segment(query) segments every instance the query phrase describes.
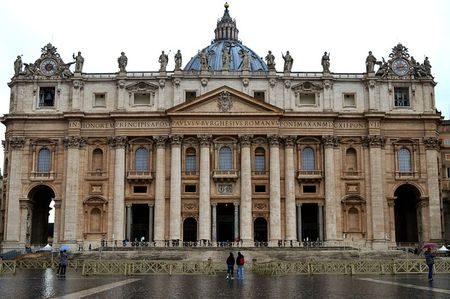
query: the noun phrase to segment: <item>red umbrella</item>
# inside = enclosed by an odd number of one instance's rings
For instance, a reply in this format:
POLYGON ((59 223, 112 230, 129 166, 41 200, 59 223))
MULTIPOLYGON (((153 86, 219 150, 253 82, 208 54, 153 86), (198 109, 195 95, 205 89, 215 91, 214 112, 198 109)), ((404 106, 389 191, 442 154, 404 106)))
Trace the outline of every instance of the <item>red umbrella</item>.
POLYGON ((439 245, 435 243, 424 243, 422 247, 423 248, 427 248, 434 249, 439 247, 439 245))

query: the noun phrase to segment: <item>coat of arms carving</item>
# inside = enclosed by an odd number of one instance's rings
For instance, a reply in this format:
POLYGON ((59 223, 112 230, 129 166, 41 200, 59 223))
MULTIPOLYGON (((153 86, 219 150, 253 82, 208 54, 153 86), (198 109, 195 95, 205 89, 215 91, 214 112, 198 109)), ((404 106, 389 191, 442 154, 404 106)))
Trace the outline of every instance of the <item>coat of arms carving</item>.
POLYGON ((233 105, 230 93, 226 91, 224 91, 220 93, 217 104, 218 107, 221 112, 226 112, 230 111, 233 105))

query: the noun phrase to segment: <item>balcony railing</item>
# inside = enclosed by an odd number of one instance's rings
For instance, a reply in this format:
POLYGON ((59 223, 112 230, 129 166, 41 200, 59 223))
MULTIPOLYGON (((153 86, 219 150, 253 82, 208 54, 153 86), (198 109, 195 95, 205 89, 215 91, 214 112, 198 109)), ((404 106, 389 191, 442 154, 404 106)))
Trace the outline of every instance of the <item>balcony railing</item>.
POLYGON ((322 170, 299 170, 298 172, 297 179, 303 181, 310 181, 321 180, 322 178, 322 170))
POLYGON ((199 172, 197 171, 185 171, 181 173, 185 176, 198 176, 199 174, 199 172))
POLYGON ((396 179, 412 179, 417 178, 418 174, 417 172, 413 171, 396 171, 395 173, 396 179))
POLYGON ((267 171, 252 171, 252 175, 255 176, 268 176, 269 172, 267 171))
POLYGON ((53 171, 49 171, 51 172, 31 172, 31 175, 30 180, 33 181, 49 181, 54 180, 54 178, 55 176, 53 171))
POLYGON ((131 170, 127 172, 127 180, 132 181, 149 181, 153 180, 153 177, 151 171, 145 170, 147 171, 135 170, 131 170))
POLYGON ((233 169, 225 170, 220 169, 216 169, 214 170, 213 171, 213 179, 216 181, 236 181, 238 178, 239 174, 238 170, 233 169))

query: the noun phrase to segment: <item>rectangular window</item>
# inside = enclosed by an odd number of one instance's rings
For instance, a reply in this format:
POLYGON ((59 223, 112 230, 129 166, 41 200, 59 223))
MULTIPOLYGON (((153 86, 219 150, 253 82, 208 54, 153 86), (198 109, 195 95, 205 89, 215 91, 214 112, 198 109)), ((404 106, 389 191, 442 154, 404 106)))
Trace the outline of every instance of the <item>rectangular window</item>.
POLYGON ((450 139, 444 139, 443 142, 444 145, 449 146, 450 146, 450 139))
POLYGON ((94 96, 94 107, 106 107, 106 94, 104 93, 95 93, 94 96))
POLYGON ((345 93, 343 96, 343 106, 346 107, 355 107, 356 105, 355 98, 355 94, 349 94, 345 93))
POLYGON ((185 94, 185 99, 186 101, 191 100, 196 98, 196 91, 186 91, 185 94))
POLYGON ((263 91, 254 91, 254 98, 260 100, 264 101, 265 99, 265 92, 263 91))
POLYGON ((450 160, 450 154, 445 154, 445 160, 450 160))
POLYGON ((450 179, 450 168, 446 168, 447 172, 447 178, 450 179))
POLYGON ((185 184, 185 192, 188 193, 195 193, 196 191, 196 185, 187 184, 186 186, 185 184))
POLYGON ((314 185, 305 185, 301 186, 303 187, 303 193, 316 193, 316 186, 314 185))
POLYGON ((39 94, 39 107, 54 107, 55 101, 55 87, 40 87, 39 94))
POLYGON ((147 193, 147 186, 133 186, 133 192, 136 193, 147 193))
POLYGON ((150 93, 135 93, 134 96, 134 104, 137 105, 150 105, 150 93))
POLYGON ((313 93, 304 93, 300 94, 300 105, 316 105, 316 95, 313 93))
POLYGON ((394 105, 397 107, 408 107, 410 106, 409 95, 409 88, 405 87, 395 87, 394 90, 394 105))
POLYGON ((255 185, 255 193, 259 192, 261 193, 265 193, 266 191, 266 185, 255 185))

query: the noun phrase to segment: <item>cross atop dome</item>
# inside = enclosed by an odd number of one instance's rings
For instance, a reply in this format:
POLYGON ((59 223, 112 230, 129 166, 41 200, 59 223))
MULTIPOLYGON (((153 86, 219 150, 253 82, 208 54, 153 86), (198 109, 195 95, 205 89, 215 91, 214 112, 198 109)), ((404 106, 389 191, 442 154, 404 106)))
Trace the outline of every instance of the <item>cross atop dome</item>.
POLYGON ((238 33, 239 31, 236 26, 236 21, 234 20, 230 17, 228 8, 229 6, 227 2, 224 5, 225 9, 224 14, 222 18, 218 20, 216 29, 215 30, 215 37, 214 41, 225 40, 238 40, 238 33))

